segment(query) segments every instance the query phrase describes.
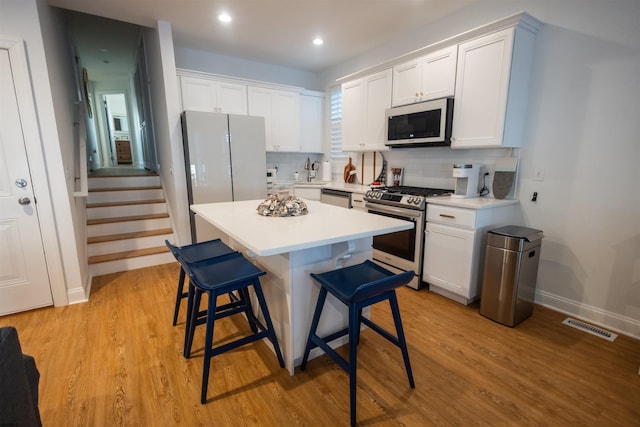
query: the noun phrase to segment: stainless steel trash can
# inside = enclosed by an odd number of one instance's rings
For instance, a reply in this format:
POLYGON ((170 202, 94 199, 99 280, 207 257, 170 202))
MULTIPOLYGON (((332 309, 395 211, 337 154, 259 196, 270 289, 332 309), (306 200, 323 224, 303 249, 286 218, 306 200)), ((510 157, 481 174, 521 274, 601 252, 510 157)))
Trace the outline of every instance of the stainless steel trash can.
POLYGON ((532 313, 540 254, 540 249, 543 232, 535 229, 511 225, 488 231, 487 238, 480 304, 480 314, 502 324, 512 327, 529 317, 532 313))

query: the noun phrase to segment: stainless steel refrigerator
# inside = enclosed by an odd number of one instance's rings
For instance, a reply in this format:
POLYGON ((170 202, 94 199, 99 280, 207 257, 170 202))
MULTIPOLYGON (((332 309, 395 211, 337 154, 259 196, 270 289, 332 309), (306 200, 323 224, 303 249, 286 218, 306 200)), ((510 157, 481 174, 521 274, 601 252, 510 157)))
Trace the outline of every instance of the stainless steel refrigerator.
MULTIPOLYGON (((265 126, 264 118, 258 117, 194 111, 184 111, 181 118, 182 125, 184 153, 189 206, 195 204, 260 199, 267 197, 265 126)), ((224 237, 220 231, 190 211, 191 232, 192 242, 199 242, 220 237, 224 237)))

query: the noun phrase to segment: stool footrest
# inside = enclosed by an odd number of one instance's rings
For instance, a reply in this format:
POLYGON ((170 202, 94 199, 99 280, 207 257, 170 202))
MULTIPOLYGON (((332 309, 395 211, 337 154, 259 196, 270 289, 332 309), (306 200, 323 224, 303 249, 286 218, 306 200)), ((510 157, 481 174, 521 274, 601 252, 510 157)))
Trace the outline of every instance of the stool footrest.
POLYGON ((268 338, 268 334, 266 330, 261 330, 263 331, 239 339, 232 342, 215 347, 211 348, 208 353, 209 357, 213 357, 234 349, 256 341, 266 338, 268 338))
POLYGON ((395 345, 399 347, 401 346, 400 342, 399 342, 398 338, 369 319, 362 316, 361 321, 366 325, 395 345))
POLYGON ((349 372, 349 363, 340 355, 332 348, 327 344, 327 341, 325 341, 316 335, 310 338, 315 345, 315 347, 319 347, 341 367, 344 371, 349 372))

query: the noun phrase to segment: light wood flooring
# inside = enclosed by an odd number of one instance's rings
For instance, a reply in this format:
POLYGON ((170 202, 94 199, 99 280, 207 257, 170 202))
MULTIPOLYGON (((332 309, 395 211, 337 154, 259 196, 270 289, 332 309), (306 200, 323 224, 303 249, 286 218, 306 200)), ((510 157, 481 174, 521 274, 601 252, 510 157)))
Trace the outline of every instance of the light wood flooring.
MULTIPOLYGON (((96 277, 89 302, 60 308, 46 308, 0 318, 0 326, 13 325, 17 328, 24 352, 34 356, 41 374, 40 409, 44 426, 345 426, 349 424, 348 380, 346 374, 325 356, 310 361, 307 370, 292 377, 278 366, 275 356, 262 341, 213 358, 207 405, 199 404, 202 363, 203 326, 199 328, 194 343, 195 354, 188 360, 182 357, 184 309, 177 327, 170 326, 179 265, 170 264, 96 277)), ((358 380, 358 424, 362 426, 460 426, 464 425, 519 426, 527 425, 560 426, 640 426, 640 341, 620 335, 613 343, 560 324, 565 315, 537 306, 532 317, 512 329, 479 316, 477 306, 465 307, 428 292, 401 288, 398 293, 417 388, 409 389, 399 350, 370 330, 363 331, 359 351, 358 380)), ((217 341, 249 330, 244 319, 227 318, 218 322, 215 333, 217 341)), ((389 328, 393 325, 387 304, 374 305, 372 317, 389 328)))

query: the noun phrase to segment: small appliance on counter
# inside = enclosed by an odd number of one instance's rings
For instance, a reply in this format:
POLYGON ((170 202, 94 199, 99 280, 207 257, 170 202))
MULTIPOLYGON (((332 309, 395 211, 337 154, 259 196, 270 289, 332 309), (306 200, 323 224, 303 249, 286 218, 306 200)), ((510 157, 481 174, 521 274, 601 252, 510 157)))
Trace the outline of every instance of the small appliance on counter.
POLYGON ((465 198, 478 197, 479 195, 478 189, 479 171, 479 165, 469 164, 453 164, 453 177, 456 178, 454 194, 451 196, 454 198, 465 198))

